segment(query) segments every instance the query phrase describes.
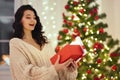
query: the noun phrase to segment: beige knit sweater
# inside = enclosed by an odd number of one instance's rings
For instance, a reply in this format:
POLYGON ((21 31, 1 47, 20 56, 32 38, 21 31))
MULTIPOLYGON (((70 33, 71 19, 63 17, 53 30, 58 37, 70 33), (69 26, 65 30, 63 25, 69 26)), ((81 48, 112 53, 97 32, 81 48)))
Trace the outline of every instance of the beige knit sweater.
POLYGON ((73 72, 70 72, 66 70, 65 71, 61 71, 57 73, 54 67, 51 63, 50 60, 50 56, 51 58, 54 54, 54 51, 49 44, 46 44, 42 51, 39 50, 33 46, 26 42, 18 38, 14 38, 10 40, 10 66, 12 77, 13 80, 75 80, 77 76, 77 71, 73 72))

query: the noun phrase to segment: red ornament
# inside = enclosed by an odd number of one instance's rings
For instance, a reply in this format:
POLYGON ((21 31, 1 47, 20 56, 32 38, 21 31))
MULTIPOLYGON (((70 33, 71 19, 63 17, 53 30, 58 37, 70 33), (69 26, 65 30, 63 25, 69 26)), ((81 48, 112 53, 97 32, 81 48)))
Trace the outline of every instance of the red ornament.
POLYGON ((116 53, 114 52, 110 54, 110 57, 119 57, 120 55, 120 53, 116 53))
POLYGON ((97 77, 94 77, 94 80, 101 80, 97 77))
POLYGON ((117 69, 117 66, 115 65, 114 65, 110 68, 114 71, 118 70, 117 69))
POLYGON ((95 15, 94 14, 93 10, 91 10, 90 13, 91 16, 95 15))
POLYGON ((72 22, 68 22, 68 25, 71 26, 74 24, 72 22))
POLYGON ((79 30, 76 28, 74 28, 74 35, 79 36, 80 34, 79 30))
POLYGON ((93 48, 98 49, 96 50, 100 49, 100 50, 104 48, 104 45, 102 43, 96 42, 93 46, 93 48))
POLYGON ((72 34, 72 39, 74 40, 76 36, 75 34, 72 34))
POLYGON ((63 22, 66 24, 67 24, 67 20, 65 18, 63 22))
POLYGON ((80 9, 80 11, 79 12, 83 14, 84 13, 84 9, 80 9))
POLYGON ((104 33, 104 29, 102 28, 100 28, 99 31, 100 34, 104 33))
POLYGON ((71 20, 73 20, 75 16, 73 14, 71 18, 73 19, 71 20))
POLYGON ((95 16, 94 19, 97 20, 99 19, 99 16, 95 16))
POLYGON ((80 32, 79 32, 75 34, 77 35, 75 36, 80 36, 80 32))
POLYGON ((57 39, 60 40, 62 39, 62 36, 60 35, 58 35, 57 39))
POLYGON ((88 28, 83 28, 83 31, 86 32, 87 32, 88 28))
POLYGON ((60 46, 58 44, 57 47, 55 49, 56 53, 57 52, 60 50, 60 46))
POLYGON ((93 8, 93 12, 97 14, 98 12, 97 8, 93 8))
POLYGON ((93 8, 92 10, 90 10, 91 17, 92 16, 98 13, 98 12, 97 8, 93 8))
POLYGON ((69 9, 71 7, 69 5, 65 5, 65 9, 69 9))
POLYGON ((91 0, 87 0, 88 4, 91 0))
POLYGON ((91 74, 92 73, 91 70, 87 70, 87 74, 91 74))
POLYGON ((102 78, 106 77, 102 74, 100 77, 100 79, 104 79, 102 78))
POLYGON ((67 34, 68 33, 68 29, 63 29, 63 32, 67 34))
POLYGON ((80 31, 76 28, 74 28, 74 33, 78 33, 80 31))
POLYGON ((73 3, 74 7, 75 6, 79 4, 79 2, 75 1, 73 3))
POLYGON ((99 65, 102 61, 103 60, 99 58, 98 60, 97 58, 97 62, 99 65))

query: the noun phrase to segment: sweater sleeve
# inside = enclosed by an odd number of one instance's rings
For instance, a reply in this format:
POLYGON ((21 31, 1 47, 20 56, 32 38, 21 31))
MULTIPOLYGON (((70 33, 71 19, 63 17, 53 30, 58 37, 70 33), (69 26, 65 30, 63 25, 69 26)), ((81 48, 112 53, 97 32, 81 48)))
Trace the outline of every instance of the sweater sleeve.
POLYGON ((58 75, 53 65, 49 66, 51 67, 43 66, 37 66, 33 64, 31 64, 29 60, 24 53, 25 52, 21 49, 23 48, 20 48, 19 44, 15 44, 15 43, 14 41, 10 41, 10 66, 13 79, 14 80, 50 80, 48 79, 54 80, 58 80, 57 77, 58 79, 58 75))
POLYGON ((67 71, 69 70, 63 70, 65 71, 60 71, 59 74, 60 80, 76 80, 78 72, 77 71, 76 69, 74 72, 67 71))
POLYGON ((78 72, 77 71, 76 69, 74 72, 70 72, 66 70, 65 72, 66 80, 76 80, 78 72))

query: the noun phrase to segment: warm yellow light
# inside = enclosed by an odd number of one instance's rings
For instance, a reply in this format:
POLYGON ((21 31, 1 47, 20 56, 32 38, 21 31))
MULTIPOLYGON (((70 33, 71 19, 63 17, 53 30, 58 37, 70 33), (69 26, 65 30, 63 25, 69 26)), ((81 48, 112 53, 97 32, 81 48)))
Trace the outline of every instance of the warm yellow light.
POLYGON ((89 57, 90 55, 91 59, 94 59, 94 55, 95 57, 94 53, 89 53, 89 57))
POLYGON ((89 25, 91 25, 91 23, 89 22, 86 23, 89 25))
POLYGON ((95 38, 95 42, 96 41, 99 39, 95 38))
POLYGON ((75 10, 77 10, 77 7, 74 7, 75 10))
POLYGON ((69 40, 71 38, 68 36, 66 36, 65 40, 69 40))
POLYGON ((102 61, 106 63, 106 59, 102 59, 104 60, 102 61))
POLYGON ((104 45, 105 49, 110 50, 110 49, 105 43, 104 45))
POLYGON ((98 67, 100 67, 100 64, 98 64, 98 67))
POLYGON ((55 19, 53 15, 51 18, 51 20, 55 19))
POLYGON ((53 25, 52 28, 55 29, 56 27, 57 26, 53 25))
POLYGON ((87 17, 87 14, 84 14, 85 17, 87 17))
POLYGON ((85 6, 85 4, 82 4, 82 6, 85 6))
POLYGON ((72 4, 73 4, 73 1, 69 2, 72 4))
POLYGON ((109 56, 109 59, 112 63, 112 60, 109 56))
POLYGON ((53 3, 53 5, 56 5, 56 3, 53 3))
POLYGON ((92 35, 91 38, 92 39, 94 39, 92 35))
POLYGON ((89 69, 90 68, 93 66, 89 65, 89 69))
POLYGON ((101 52, 104 52, 104 49, 102 49, 101 52))
POLYGON ((80 7, 76 7, 77 10, 80 10, 80 7))
POLYGON ((45 15, 44 17, 45 21, 47 18, 45 15))
POLYGON ((99 31, 97 31, 97 34, 99 34, 99 31))
POLYGON ((87 25, 84 27, 89 28, 89 26, 87 25))
POLYGON ((41 3, 44 5, 48 3, 46 2, 41 3))
POLYGON ((68 17, 68 20, 71 20, 71 17, 68 17))
POLYGON ((53 9, 55 8, 50 8, 51 11, 55 10, 53 9))
POLYGON ((42 12, 42 15, 46 14, 44 13, 46 12, 42 12))
POLYGON ((82 74, 82 79, 86 79, 86 75, 84 74, 82 74))
POLYGON ((80 7, 81 7, 81 4, 77 5, 80 7))
POLYGON ((97 69, 95 69, 95 72, 99 72, 99 70, 97 69))
POLYGON ((95 50, 91 49, 89 50, 92 52, 95 50))
POLYGON ((86 59, 83 59, 83 62, 86 62, 86 59))
POLYGON ((78 13, 81 15, 82 15, 82 13, 78 13))
POLYGON ((85 35, 88 35, 90 33, 86 32, 85 35))
POLYGON ((46 5, 45 10, 48 10, 50 8, 47 6, 46 5))

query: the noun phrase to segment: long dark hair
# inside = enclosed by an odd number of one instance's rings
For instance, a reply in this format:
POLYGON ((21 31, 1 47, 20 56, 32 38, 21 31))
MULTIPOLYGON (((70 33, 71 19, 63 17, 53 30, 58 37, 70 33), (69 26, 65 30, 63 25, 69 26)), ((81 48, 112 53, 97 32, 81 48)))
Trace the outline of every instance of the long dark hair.
POLYGON ((42 31, 43 26, 42 25, 40 21, 39 16, 38 17, 37 13, 34 8, 30 5, 23 5, 19 8, 18 9, 15 14, 15 20, 13 24, 13 30, 14 28, 13 37, 14 37, 22 39, 24 35, 23 26, 21 22, 22 16, 23 18, 24 11, 29 10, 33 11, 36 17, 36 21, 37 21, 35 28, 32 32, 32 36, 37 43, 41 46, 42 46, 46 43, 48 43, 47 38, 46 36, 43 36, 44 31, 42 31))

